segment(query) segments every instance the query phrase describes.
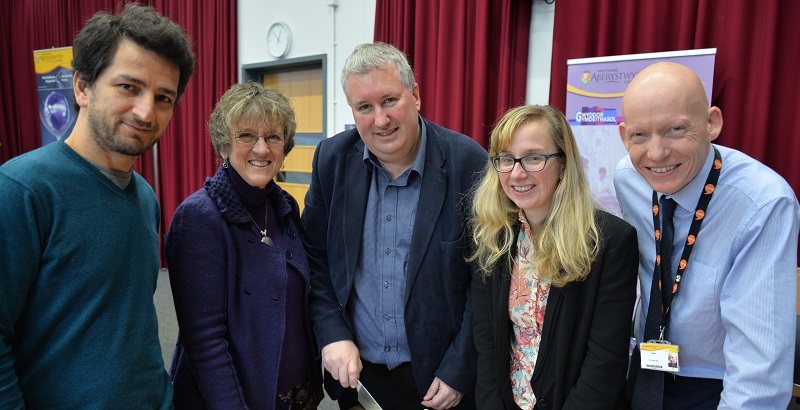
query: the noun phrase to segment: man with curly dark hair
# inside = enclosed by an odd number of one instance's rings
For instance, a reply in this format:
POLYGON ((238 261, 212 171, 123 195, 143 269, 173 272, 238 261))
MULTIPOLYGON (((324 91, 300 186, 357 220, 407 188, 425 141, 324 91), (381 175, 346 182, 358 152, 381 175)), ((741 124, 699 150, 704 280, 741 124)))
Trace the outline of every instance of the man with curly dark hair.
POLYGON ((4 205, 0 211, 0 357, 0 409, 51 408, 68 409, 109 408, 164 409, 172 407, 173 392, 161 355, 153 296, 159 268, 158 231, 160 212, 153 190, 143 178, 131 169, 134 161, 161 138, 194 69, 194 56, 185 30, 150 7, 130 3, 118 14, 96 13, 74 39, 74 105, 79 116, 70 137, 12 159, 0 168, 0 192, 4 205))

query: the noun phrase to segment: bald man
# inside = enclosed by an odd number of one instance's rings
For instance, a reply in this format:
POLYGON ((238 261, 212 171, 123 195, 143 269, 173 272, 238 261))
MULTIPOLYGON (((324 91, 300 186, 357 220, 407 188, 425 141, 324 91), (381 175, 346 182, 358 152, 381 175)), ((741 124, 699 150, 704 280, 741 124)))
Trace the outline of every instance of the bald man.
POLYGON ((618 165, 613 180, 624 218, 637 229, 639 239, 641 299, 637 309, 634 330, 637 346, 632 360, 629 384, 633 409, 785 409, 791 397, 795 335, 796 271, 800 208, 791 187, 774 171, 739 151, 713 144, 724 125, 720 108, 710 107, 700 78, 687 67, 672 63, 656 63, 644 69, 632 80, 623 97, 624 122, 619 125, 620 137, 629 154, 618 165), (678 352, 679 371, 668 366, 668 359, 640 344, 655 338, 659 346, 672 345, 678 352), (673 205, 672 230, 667 226, 673 205))

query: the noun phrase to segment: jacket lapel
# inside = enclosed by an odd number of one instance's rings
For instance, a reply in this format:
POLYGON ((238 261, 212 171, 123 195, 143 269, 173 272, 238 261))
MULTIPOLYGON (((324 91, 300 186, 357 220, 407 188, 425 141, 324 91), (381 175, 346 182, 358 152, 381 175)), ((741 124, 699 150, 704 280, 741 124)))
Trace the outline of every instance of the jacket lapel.
MULTIPOLYGON (((426 152, 427 157, 419 198, 412 236, 412 240, 409 255, 405 300, 407 301, 413 285, 420 270, 425 253, 430 250, 429 246, 443 206, 447 189, 446 182, 446 172, 444 168, 445 158, 438 135, 429 125, 428 128, 426 152)), ((432 251, 437 252, 438 247, 434 247, 432 251)))
POLYGON ((358 265, 358 259, 360 254, 366 206, 371 178, 371 174, 363 160, 365 145, 359 140, 354 146, 354 152, 348 153, 345 171, 345 183, 344 203, 341 216, 343 225, 342 233, 345 246, 345 254, 344 254, 347 277, 348 298, 353 285, 356 266, 358 265))
MULTIPOLYGON (((545 363, 549 356, 548 352, 553 343, 553 337, 554 327, 561 309, 562 302, 564 298, 565 289, 560 287, 551 286, 548 296, 544 321, 545 326, 542 330, 541 340, 538 354, 535 366, 536 369, 544 368, 545 363)), ((531 383, 540 375, 544 373, 543 371, 534 372, 531 383)))

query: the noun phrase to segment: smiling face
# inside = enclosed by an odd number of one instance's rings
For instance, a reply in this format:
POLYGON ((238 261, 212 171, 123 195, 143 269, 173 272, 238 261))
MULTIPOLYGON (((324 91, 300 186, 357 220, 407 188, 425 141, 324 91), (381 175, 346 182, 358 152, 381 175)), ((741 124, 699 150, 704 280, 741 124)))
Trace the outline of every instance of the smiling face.
MULTIPOLYGON (((550 210, 552 201, 564 169, 562 159, 556 157, 548 159, 545 166, 540 172, 526 172, 518 162, 509 173, 499 173, 500 182, 504 192, 515 205, 524 211, 527 220, 534 225, 541 223, 546 217, 550 210)), ((530 154, 553 154, 559 152, 550 133, 550 128, 545 120, 534 120, 523 123, 514 132, 509 146, 497 154, 502 155, 509 155, 516 158, 521 158, 530 154)))
POLYGON ((674 194, 691 182, 701 171, 713 141, 718 136, 722 126, 721 111, 716 107, 709 108, 702 84, 694 72, 683 66, 670 63, 659 63, 646 68, 632 81, 625 93, 623 100, 624 122, 619 125, 620 136, 636 169, 647 181, 654 190, 661 193, 674 194))
POLYGON ((180 73, 178 66, 164 57, 138 46, 130 40, 123 39, 119 43, 111 64, 98 75, 94 84, 90 87, 76 75, 74 81, 76 101, 81 108, 79 115, 86 115, 86 133, 94 148, 88 157, 91 161, 110 168, 118 168, 110 157, 125 156, 131 162, 152 147, 162 136, 173 113, 180 73))
POLYGON ((419 88, 415 85, 412 91, 403 85, 397 70, 393 63, 385 66, 372 69, 364 74, 350 74, 347 83, 347 95, 360 137, 370 151, 384 164, 389 164, 405 169, 412 165, 416 157, 420 135, 420 127, 418 117, 420 107, 419 88))
POLYGON ((272 127, 268 125, 256 124, 249 124, 231 131, 229 163, 242 178, 246 182, 253 187, 263 189, 278 173, 285 157, 284 146, 273 146, 266 143, 263 138, 258 138, 254 145, 238 143, 236 139, 236 135, 248 134, 261 136, 276 135, 281 135, 284 131, 282 127, 272 127))

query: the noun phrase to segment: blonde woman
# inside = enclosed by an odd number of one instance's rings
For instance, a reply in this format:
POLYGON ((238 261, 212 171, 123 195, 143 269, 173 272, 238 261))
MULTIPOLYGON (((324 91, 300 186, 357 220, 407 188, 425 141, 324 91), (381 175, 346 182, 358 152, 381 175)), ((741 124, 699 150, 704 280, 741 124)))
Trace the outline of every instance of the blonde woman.
POLYGON ((492 131, 487 167, 473 197, 473 216, 471 222, 472 245, 474 336, 478 355, 476 397, 477 407, 483 409, 532 409, 536 408, 573 409, 613 409, 626 407, 625 386, 631 318, 635 300, 638 259, 636 231, 626 222, 597 208, 591 195, 573 133, 563 114, 551 106, 521 106, 507 112, 492 131))

